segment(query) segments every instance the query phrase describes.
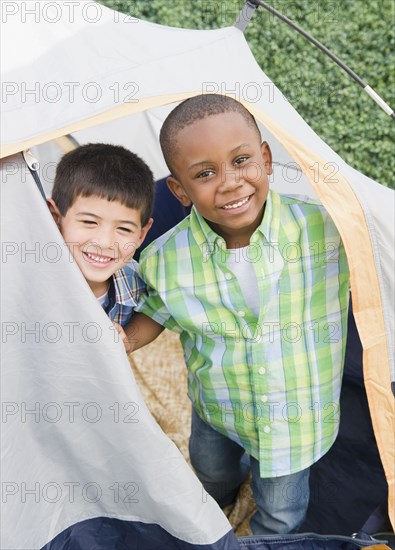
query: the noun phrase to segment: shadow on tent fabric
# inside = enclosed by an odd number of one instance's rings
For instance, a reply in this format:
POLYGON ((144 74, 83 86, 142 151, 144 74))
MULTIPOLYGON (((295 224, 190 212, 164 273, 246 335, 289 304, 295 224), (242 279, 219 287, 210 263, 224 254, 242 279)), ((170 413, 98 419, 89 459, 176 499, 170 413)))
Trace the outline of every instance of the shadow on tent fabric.
MULTIPOLYGON (((310 479, 311 495, 306 520, 299 532, 322 534, 333 533, 346 536, 359 531, 378 506, 387 500, 387 484, 378 451, 372 426, 363 378, 362 363, 362 347, 350 304, 344 374, 341 397, 341 420, 338 438, 328 453, 318 462, 312 466, 310 479)), ((175 225, 189 214, 190 208, 184 208, 168 189, 165 178, 157 181, 153 214, 154 222, 152 227, 139 251, 143 250, 149 243, 175 225)), ((333 413, 331 406, 323 411, 329 422, 333 413)))

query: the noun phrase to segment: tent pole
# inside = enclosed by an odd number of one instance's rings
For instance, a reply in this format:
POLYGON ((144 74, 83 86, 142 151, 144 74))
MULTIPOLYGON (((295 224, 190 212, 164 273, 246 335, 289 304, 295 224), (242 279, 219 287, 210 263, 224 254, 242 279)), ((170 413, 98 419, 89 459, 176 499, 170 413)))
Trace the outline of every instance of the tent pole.
POLYGON ((320 42, 294 22, 273 7, 262 0, 246 0, 242 10, 235 24, 235 26, 244 32, 245 29, 256 9, 261 6, 268 11, 286 23, 292 28, 298 32, 334 61, 339 66, 355 81, 359 84, 370 97, 390 116, 395 120, 395 112, 372 88, 334 54, 320 42))
POLYGON ((38 174, 39 166, 39 162, 35 159, 30 150, 26 150, 22 152, 23 158, 42 196, 45 202, 47 201, 46 197, 40 178, 38 174))

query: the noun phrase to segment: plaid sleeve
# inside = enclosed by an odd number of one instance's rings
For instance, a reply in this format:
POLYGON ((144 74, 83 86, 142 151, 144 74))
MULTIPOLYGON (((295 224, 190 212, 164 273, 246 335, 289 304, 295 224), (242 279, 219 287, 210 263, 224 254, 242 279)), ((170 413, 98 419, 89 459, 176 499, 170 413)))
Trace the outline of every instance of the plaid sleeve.
POLYGON ((181 333, 182 331, 181 327, 176 322, 174 318, 170 314, 165 304, 159 294, 153 289, 147 287, 146 292, 141 294, 135 311, 143 313, 154 320, 158 323, 175 332, 181 333))
POLYGON ((175 332, 182 333, 181 329, 169 312, 164 302, 157 292, 152 288, 147 287, 146 291, 141 294, 135 310, 145 314, 161 325, 175 332))
POLYGON ((146 284, 140 274, 139 265, 134 259, 121 270, 116 273, 116 279, 118 283, 117 287, 118 287, 119 298, 125 298, 129 292, 133 298, 137 303, 140 297, 140 296, 146 289, 146 284))
POLYGON ((160 263, 164 261, 160 256, 159 252, 156 245, 160 238, 148 246, 143 252, 140 258, 139 267, 139 273, 145 282, 146 286, 145 292, 142 293, 134 310, 143 313, 158 323, 175 332, 181 333, 182 329, 171 314, 166 303, 166 281, 161 276, 158 267, 160 263))
POLYGON ((138 274, 134 274, 134 297, 137 303, 139 300, 141 295, 145 292, 146 288, 146 284, 145 283, 138 274))

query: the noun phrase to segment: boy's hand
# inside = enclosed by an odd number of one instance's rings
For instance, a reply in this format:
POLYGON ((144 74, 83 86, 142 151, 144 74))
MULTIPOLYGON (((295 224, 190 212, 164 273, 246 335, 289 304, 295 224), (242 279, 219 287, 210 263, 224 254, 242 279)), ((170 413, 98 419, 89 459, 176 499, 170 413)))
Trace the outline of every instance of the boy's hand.
POLYGON ((122 326, 117 323, 113 321, 112 322, 124 344, 126 353, 128 354, 130 353, 132 349, 130 343, 127 338, 126 334, 122 326))

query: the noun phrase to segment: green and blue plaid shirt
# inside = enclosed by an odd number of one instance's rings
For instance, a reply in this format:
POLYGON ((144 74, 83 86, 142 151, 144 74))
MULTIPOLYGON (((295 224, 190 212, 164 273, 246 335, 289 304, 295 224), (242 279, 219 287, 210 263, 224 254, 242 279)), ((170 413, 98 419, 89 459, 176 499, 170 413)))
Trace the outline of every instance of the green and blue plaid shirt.
POLYGON ((141 294, 145 289, 145 284, 138 274, 138 263, 132 259, 125 267, 115 272, 110 281, 110 287, 104 302, 102 306, 111 320, 116 322, 124 327, 130 320, 134 312, 138 300, 141 294))
POLYGON ((336 437, 339 421, 339 398, 345 349, 349 292, 349 274, 345 252, 336 227, 323 207, 315 202, 299 197, 281 196, 270 190, 262 222, 251 237, 249 248, 243 252, 253 264, 258 285, 259 319, 249 310, 237 279, 226 264, 230 254, 237 254, 239 250, 227 250, 224 239, 215 233, 195 209, 181 223, 154 242, 143 252, 140 263, 140 274, 147 284, 147 293, 142 295, 137 309, 172 330, 179 332, 188 369, 188 394, 199 416, 217 430, 243 446, 245 450, 259 461, 262 477, 275 477, 303 470, 319 459, 332 445, 336 437))

